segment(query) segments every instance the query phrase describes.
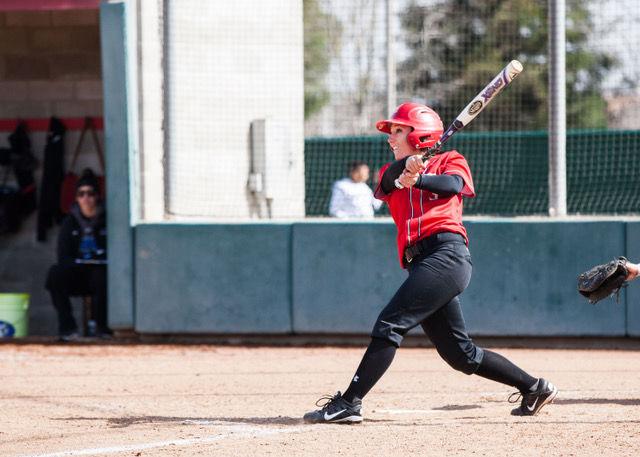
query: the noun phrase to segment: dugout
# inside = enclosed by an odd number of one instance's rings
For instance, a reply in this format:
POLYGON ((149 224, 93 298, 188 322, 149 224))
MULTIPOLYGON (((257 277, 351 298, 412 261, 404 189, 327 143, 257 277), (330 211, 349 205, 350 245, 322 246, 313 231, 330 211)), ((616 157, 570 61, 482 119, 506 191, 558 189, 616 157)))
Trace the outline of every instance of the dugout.
MULTIPOLYGON (((34 76, 44 92, 54 83, 68 89, 71 97, 94 89, 93 110, 63 99, 48 101, 46 114, 29 99, 30 80, 26 77, 6 81, 6 59, 3 53, 0 62, 1 93, 18 112, 2 113, 0 118, 47 119, 59 105, 68 109, 65 119, 93 116, 103 119, 104 135, 100 133, 106 158, 109 269, 109 324, 115 331, 135 328, 135 226, 197 215, 201 208, 192 204, 193 189, 199 189, 200 203, 208 204, 211 190, 227 198, 218 200, 234 211, 242 204, 247 215, 251 210, 245 184, 250 171, 251 125, 263 125, 264 137, 271 141, 270 118, 292 125, 286 138, 273 138, 276 145, 284 145, 279 160, 287 164, 287 174, 279 177, 302 189, 295 203, 298 214, 304 215, 303 178, 303 126, 302 2, 258 1, 247 15, 246 4, 219 8, 215 2, 193 2, 200 14, 184 2, 156 2, 117 0, 16 1, 2 2, 2 49, 13 58, 16 53, 7 43, 21 44, 23 68, 42 72, 34 76), (58 63, 45 51, 47 45, 57 43, 57 51, 80 71, 91 67, 95 73, 93 84, 80 91, 84 76, 65 75, 61 82, 46 79, 51 66, 58 63), (245 163, 244 176, 222 181, 231 164, 245 163), (66 16, 78 19, 82 32, 76 35, 72 26, 56 25, 66 16), (43 49, 33 57, 31 33, 42 37, 39 42, 43 49), (215 141, 218 134, 210 125, 226 126, 223 141, 215 141), (84 61, 73 59, 75 47, 80 48, 84 61), (274 30, 265 17, 269 17, 282 24, 274 30), (278 65, 270 65, 264 56, 281 59, 278 65), (246 28, 236 25, 237 17, 245 21, 246 28), (214 72, 218 80, 210 80, 211 70, 227 69, 214 72), (232 101, 227 86, 237 90, 232 101), (8 24, 25 23, 13 31, 8 24), (235 122, 240 126, 237 133, 230 130, 235 122), (164 7, 169 19, 163 24, 164 7), (247 35, 246 27, 253 27, 253 33, 247 35), (62 33, 54 27, 62 27, 69 33, 62 33), (195 150, 197 144, 209 146, 195 150), (200 56, 210 56, 203 62, 200 56)), ((34 243, 34 229, 26 223, 18 236, 3 237, 0 288, 31 292, 31 335, 55 335, 55 313, 42 286, 47 267, 54 261, 54 233, 45 246, 34 243)), ((269 190, 275 196, 291 191, 283 186, 269 190)), ((33 150, 40 154, 45 143, 35 139, 33 150)), ((56 89, 50 97, 61 97, 62 89, 56 89)), ((274 214, 281 210, 279 199, 273 207, 274 214)))
MULTIPOLYGON (((59 215, 40 215, 44 167, 44 154, 50 118, 55 115, 65 126, 64 153, 64 170, 79 173, 88 166, 101 176, 105 174, 104 165, 100 162, 92 133, 88 129, 79 148, 76 162, 72 171, 71 162, 87 118, 92 119, 99 148, 104 152, 102 53, 101 49, 99 0, 11 0, 0 2, 0 149, 9 147, 8 138, 20 122, 25 124, 35 162, 32 172, 34 186, 32 207, 20 207, 19 225, 0 234, 0 292, 25 292, 30 294, 29 331, 30 335, 55 335, 57 331, 56 315, 44 283, 49 265, 54 264, 59 215)), ((14 173, 7 167, 0 167, 0 182, 6 190, 20 187, 14 173)))

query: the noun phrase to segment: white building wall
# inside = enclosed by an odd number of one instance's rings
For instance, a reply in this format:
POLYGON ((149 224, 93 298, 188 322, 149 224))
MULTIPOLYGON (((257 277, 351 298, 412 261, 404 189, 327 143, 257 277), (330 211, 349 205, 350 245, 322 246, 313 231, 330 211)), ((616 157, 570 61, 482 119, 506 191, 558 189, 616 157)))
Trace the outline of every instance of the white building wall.
POLYGON ((141 103, 142 193, 144 220, 189 218, 193 217, 218 218, 283 217, 304 217, 303 106, 303 21, 302 0, 240 0, 233 2, 214 2, 207 0, 173 0, 166 3, 165 20, 168 25, 164 49, 165 65, 164 82, 158 44, 159 2, 140 2, 142 13, 140 21, 141 103), (268 195, 252 192, 248 184, 252 166, 250 123, 257 120, 267 120, 266 156, 271 172, 262 177, 269 191, 268 195), (162 100, 165 96, 166 134, 162 145, 162 100), (269 197, 269 211, 264 210, 264 196, 269 197))
POLYGON ((164 119, 163 106, 163 25, 161 2, 138 0, 138 63, 139 125, 140 171, 138 195, 140 200, 139 205, 140 213, 137 217, 147 222, 161 221, 165 218, 164 153, 164 142, 163 123, 164 119))

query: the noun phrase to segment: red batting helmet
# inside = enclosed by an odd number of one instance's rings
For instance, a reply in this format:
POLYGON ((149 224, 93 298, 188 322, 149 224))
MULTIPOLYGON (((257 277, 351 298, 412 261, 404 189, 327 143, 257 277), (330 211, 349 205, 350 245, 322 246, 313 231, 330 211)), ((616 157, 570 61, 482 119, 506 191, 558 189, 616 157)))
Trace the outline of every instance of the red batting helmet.
POLYGON ((380 131, 386 133, 391 133, 390 126, 395 124, 412 127, 413 131, 407 135, 407 139, 410 145, 418 149, 433 147, 443 133, 443 124, 438 114, 430 108, 424 105, 416 103, 403 103, 397 109, 390 119, 378 121, 375 127, 380 131))

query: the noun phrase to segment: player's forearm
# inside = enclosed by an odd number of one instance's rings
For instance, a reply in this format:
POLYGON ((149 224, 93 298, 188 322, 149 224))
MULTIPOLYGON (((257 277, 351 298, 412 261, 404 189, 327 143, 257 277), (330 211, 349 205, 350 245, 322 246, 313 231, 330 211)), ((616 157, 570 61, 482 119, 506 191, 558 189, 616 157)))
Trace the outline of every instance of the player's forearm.
POLYGON ((428 175, 424 174, 419 176, 418 180, 414 186, 416 188, 429 191, 444 197, 450 196, 458 194, 462 190, 464 183, 463 179, 457 175, 449 175, 445 174, 439 175, 428 175))
POLYGON ((405 168, 405 165, 407 158, 406 158, 393 162, 385 171, 380 182, 380 187, 383 192, 388 195, 392 192, 397 189, 394 183, 397 178, 401 175, 405 168))

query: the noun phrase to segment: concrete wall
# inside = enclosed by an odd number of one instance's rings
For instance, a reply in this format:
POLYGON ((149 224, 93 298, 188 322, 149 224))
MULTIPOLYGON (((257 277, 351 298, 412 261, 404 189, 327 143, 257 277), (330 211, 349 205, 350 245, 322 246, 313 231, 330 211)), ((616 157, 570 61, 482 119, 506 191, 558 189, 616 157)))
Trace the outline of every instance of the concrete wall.
POLYGON ((164 123, 163 56, 162 2, 142 2, 136 2, 139 9, 137 13, 139 43, 138 47, 139 73, 138 101, 139 111, 139 137, 141 154, 139 184, 139 213, 134 217, 148 222, 161 221, 165 218, 164 143, 163 121, 164 123))
POLYGON ((207 0, 183 0, 167 3, 169 9, 165 13, 165 77, 167 185, 167 211, 176 218, 193 216, 243 218, 258 217, 256 197, 248 190, 247 181, 256 160, 251 157, 251 123, 255 120, 267 120, 272 127, 261 144, 267 144, 268 171, 263 179, 268 185, 272 216, 304 216, 303 114, 303 16, 301 0, 246 0, 221 4, 207 0))
POLYGON ((136 170, 135 161, 138 151, 134 133, 135 117, 131 110, 136 107, 130 101, 136 99, 135 86, 132 82, 130 56, 135 38, 127 24, 133 11, 123 2, 101 4, 101 17, 102 57, 104 66, 105 122, 106 163, 110 189, 116 189, 109 193, 106 206, 108 219, 107 234, 109 264, 108 269, 108 294, 109 308, 108 319, 109 325, 114 331, 133 328, 134 316, 133 286, 135 275, 133 264, 132 195, 137 195, 132 189, 131 176, 136 170))
MULTIPOLYGON (((388 220, 365 223, 345 223, 333 221, 266 225, 201 225, 173 224, 136 226, 136 330, 145 333, 321 333, 368 334, 377 315, 406 276, 396 262, 394 243, 395 227, 388 220)), ((469 330, 474 335, 497 336, 638 336, 640 325, 638 283, 621 294, 619 305, 611 298, 593 307, 575 291, 577 275, 588 267, 625 253, 637 261, 640 257, 640 239, 636 236, 638 224, 619 221, 568 222, 523 222, 504 220, 489 222, 467 221, 475 270, 470 285, 463 295, 462 301, 469 330)))

